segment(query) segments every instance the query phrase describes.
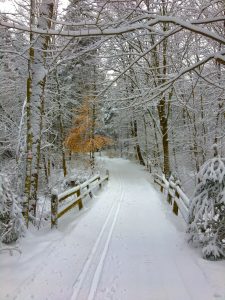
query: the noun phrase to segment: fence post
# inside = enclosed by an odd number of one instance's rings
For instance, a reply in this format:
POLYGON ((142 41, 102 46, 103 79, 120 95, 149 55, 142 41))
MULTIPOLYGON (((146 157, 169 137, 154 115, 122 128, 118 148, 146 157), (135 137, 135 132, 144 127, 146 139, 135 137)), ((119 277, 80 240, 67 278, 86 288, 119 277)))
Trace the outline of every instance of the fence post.
POLYGON ((171 182, 173 182, 174 178, 172 174, 171 174, 168 181, 169 185, 169 188, 167 198, 168 203, 172 205, 172 198, 175 197, 174 195, 174 191, 175 192, 173 187, 171 186, 171 182), (169 193, 170 189, 170 186, 173 193, 173 196, 169 193))
MULTIPOLYGON (((82 199, 79 199, 78 202, 79 211, 80 210, 84 207, 83 206, 82 199)), ((79 190, 77 192, 77 197, 80 197, 81 193, 80 187, 79 190)))
MULTIPOLYGON (((100 182, 101 181, 100 175, 99 174, 98 181, 100 182)), ((102 186, 102 184, 100 183, 99 184, 100 189, 102 186)))
MULTIPOLYGON (((93 195, 91 191, 89 193, 90 198, 93 198, 93 195)), ((87 189, 89 189, 89 185, 87 185, 87 189)))
POLYGON ((179 194, 176 189, 175 194, 175 196, 173 204, 173 213, 176 215, 178 215, 178 207, 177 203, 175 199, 176 199, 176 196, 179 200, 179 194))
POLYGON ((58 198, 57 194, 55 194, 53 193, 51 197, 51 228, 57 228, 58 222, 57 216, 58 214, 58 198))
MULTIPOLYGON (((82 199, 79 199, 78 202, 79 211, 80 210, 84 207, 83 206, 82 199)), ((73 181, 75 180, 71 181, 71 186, 76 187, 77 185, 75 181, 73 181)), ((81 194, 80 187, 79 190, 77 192, 77 196, 78 198, 81 194)))
POLYGON ((170 181, 169 184, 168 189, 167 200, 169 204, 172 204, 172 197, 170 193, 170 181))
POLYGON ((106 170, 106 176, 107 176, 106 180, 109 180, 109 170, 106 170))

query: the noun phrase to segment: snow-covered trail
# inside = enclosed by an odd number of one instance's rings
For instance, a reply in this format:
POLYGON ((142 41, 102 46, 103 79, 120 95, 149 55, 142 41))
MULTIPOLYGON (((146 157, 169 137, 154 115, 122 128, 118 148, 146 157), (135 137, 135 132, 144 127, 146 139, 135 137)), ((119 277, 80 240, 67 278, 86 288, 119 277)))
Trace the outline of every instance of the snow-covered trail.
MULTIPOLYGON (((1 261, 0 265, 0 300, 9 299, 25 300, 29 299, 68 300, 105 300, 109 299, 120 300, 168 300, 201 300, 225 299, 225 262, 210 262, 203 260, 195 250, 189 248, 184 239, 182 222, 177 221, 168 208, 161 200, 161 196, 150 183, 148 174, 138 166, 122 159, 104 159, 110 172, 110 180, 107 187, 101 192, 92 207, 69 225, 64 224, 66 217, 59 222, 59 233, 55 231, 55 240, 50 242, 32 259, 24 262, 21 256, 19 264, 17 261, 11 262, 11 274, 5 263, 1 277, 1 261), (33 264, 33 270, 29 265, 33 264), (8 288, 11 283, 12 289, 8 288)), ((53 232, 49 232, 48 237, 54 236, 53 232)))

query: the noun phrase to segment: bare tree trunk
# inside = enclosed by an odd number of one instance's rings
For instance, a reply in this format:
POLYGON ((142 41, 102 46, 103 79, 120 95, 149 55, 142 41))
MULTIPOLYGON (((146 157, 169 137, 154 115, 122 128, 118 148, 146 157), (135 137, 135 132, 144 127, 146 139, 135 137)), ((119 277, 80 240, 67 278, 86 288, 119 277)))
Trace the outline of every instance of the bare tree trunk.
MULTIPOLYGON (((31 31, 30 36, 30 55, 28 65, 29 76, 27 82, 27 148, 26 169, 25 190, 24 188, 25 200, 24 202, 25 218, 28 227, 28 217, 29 213, 34 216, 36 215, 36 208, 38 184, 41 155, 42 131, 43 127, 44 105, 46 78, 46 70, 45 66, 46 62, 46 50, 48 49, 50 38, 49 36, 40 36, 35 39, 31 31), (37 50, 34 50, 34 45, 37 50)), ((39 11, 38 26, 43 29, 49 29, 51 26, 51 21, 48 19, 52 19, 54 11, 54 0, 43 0, 40 6, 39 11)), ((30 5, 30 26, 35 26, 35 0, 31 0, 30 5)))
POLYGON ((57 70, 56 69, 55 75, 57 90, 57 100, 59 108, 59 112, 58 121, 59 125, 60 139, 60 144, 62 159, 62 166, 64 177, 67 175, 67 168, 65 155, 64 140, 65 136, 64 133, 64 129, 62 115, 61 98, 61 94, 60 87, 57 74, 57 70))
POLYGON ((146 166, 150 173, 151 173, 151 165, 149 161, 149 156, 148 141, 147 128, 147 124, 146 119, 144 114, 143 118, 144 120, 144 124, 145 140, 145 148, 146 162, 146 166))
MULTIPOLYGON (((29 218, 29 207, 30 197, 31 183, 32 161, 33 155, 32 157, 33 135, 32 131, 31 108, 31 102, 33 83, 32 65, 34 61, 34 47, 33 49, 34 37, 32 31, 30 31, 30 46, 29 53, 28 68, 27 91, 27 103, 26 107, 27 121, 26 148, 26 171, 25 182, 24 193, 23 210, 25 221, 28 228, 29 218)), ((30 3, 30 27, 34 26, 35 22, 35 0, 31 0, 30 3)))
MULTIPOLYGON (((158 108, 159 117, 160 121, 160 125, 162 133, 162 140, 164 159, 164 164, 163 171, 167 179, 170 175, 170 161, 169 142, 168 123, 169 105, 166 105, 166 98, 163 96, 159 103, 158 108), (168 113, 167 111, 168 108, 168 113)), ((162 56, 163 74, 162 83, 165 83, 167 79, 166 77, 167 73, 167 40, 164 40, 163 43, 162 56)), ((165 0, 162 0, 162 16, 166 15, 166 4, 165 0)), ((167 25, 163 23, 163 31, 166 32, 167 30, 167 25)))
MULTIPOLYGON (((91 129, 91 138, 92 144, 94 141, 95 135, 96 119, 96 110, 95 101, 96 99, 94 98, 92 105, 91 118, 92 122, 91 129)), ((93 144, 92 148, 90 159, 90 162, 92 173, 94 173, 95 163, 95 148, 93 144)))
POLYGON ((170 174, 170 170, 169 151, 169 146, 168 127, 168 120, 166 110, 166 105, 165 98, 164 98, 162 99, 161 99, 157 107, 158 109, 159 118, 160 122, 160 126, 162 134, 162 138, 163 156, 163 173, 165 174, 166 178, 169 178, 170 174))
POLYGON ((141 165, 145 166, 145 163, 142 155, 140 146, 138 141, 137 124, 137 120, 133 120, 135 121, 131 122, 132 132, 132 136, 135 140, 135 144, 134 148, 137 155, 138 160, 141 165))
MULTIPOLYGON (((163 162, 163 172, 168 179, 170 175, 170 155, 169 146, 168 119, 168 115, 170 107, 167 103, 166 98, 163 94, 157 106, 158 113, 160 124, 160 128, 162 135, 163 162)), ((157 87, 158 84, 162 84, 166 82, 167 78, 166 79, 167 71, 167 40, 164 40, 162 44, 162 63, 160 63, 160 59, 158 56, 159 51, 154 51, 152 54, 152 59, 154 63, 155 69, 155 86, 157 87), (161 75, 160 69, 160 65, 162 68, 162 73, 161 75)), ((166 15, 166 4, 165 0, 162 0, 162 8, 161 13, 163 16, 166 15)), ((163 31, 166 32, 167 30, 167 25, 163 23, 163 31)), ((152 44, 154 44, 154 38, 152 35, 152 44)))

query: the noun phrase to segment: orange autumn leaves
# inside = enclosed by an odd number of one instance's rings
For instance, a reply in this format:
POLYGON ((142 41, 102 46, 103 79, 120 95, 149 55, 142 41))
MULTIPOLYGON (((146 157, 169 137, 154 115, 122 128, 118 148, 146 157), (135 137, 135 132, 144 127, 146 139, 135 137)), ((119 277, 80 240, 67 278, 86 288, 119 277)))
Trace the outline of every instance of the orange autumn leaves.
POLYGON ((96 126, 97 126, 96 119, 96 113, 95 102, 91 103, 90 99, 86 98, 82 106, 77 110, 77 114, 74 123, 75 126, 71 129, 65 141, 65 147, 69 149, 71 152, 80 153, 92 153, 97 151, 108 145, 112 145, 112 140, 106 136, 95 134, 96 126))

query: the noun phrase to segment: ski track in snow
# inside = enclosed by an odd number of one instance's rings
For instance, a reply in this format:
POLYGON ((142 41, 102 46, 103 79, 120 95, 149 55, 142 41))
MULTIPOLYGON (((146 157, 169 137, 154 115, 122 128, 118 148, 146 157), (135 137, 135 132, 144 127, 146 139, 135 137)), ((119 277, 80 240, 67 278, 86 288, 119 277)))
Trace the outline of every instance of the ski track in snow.
POLYGON ((38 245, 25 249, 18 261, 13 258, 3 256, 8 260, 2 264, 0 259, 0 300, 129 300, 225 300, 225 262, 212 262, 203 260, 198 251, 189 247, 185 241, 185 227, 181 220, 173 215, 169 206, 162 199, 160 193, 155 190, 150 183, 150 176, 140 167, 123 159, 104 159, 110 172, 110 178, 109 182, 93 201, 92 207, 73 221, 73 214, 67 215, 59 221, 59 229, 47 235, 50 240, 42 240, 45 247, 38 245))
POLYGON ((90 292, 87 299, 89 300, 93 299, 94 293, 95 293, 100 276, 102 267, 103 265, 104 259, 106 255, 108 247, 112 233, 119 211, 120 207, 120 200, 121 202, 123 197, 122 182, 120 176, 119 177, 120 181, 119 182, 120 186, 119 190, 119 201, 115 200, 100 233, 92 250, 74 286, 72 295, 71 300, 74 300, 79 299, 79 294, 81 291, 83 282, 85 280, 90 267, 94 262, 95 256, 98 250, 101 251, 101 249, 98 249, 101 241, 106 233, 108 227, 110 226, 109 231, 106 235, 107 239, 105 243, 105 247, 102 252, 101 257, 101 259, 98 265, 92 281, 92 284, 90 292), (113 221, 111 225, 108 225, 110 219, 115 209, 116 209, 116 213, 115 211, 113 218, 113 221))
POLYGON ((113 222, 110 228, 110 229, 105 245, 102 253, 101 258, 98 265, 95 273, 94 276, 90 290, 88 297, 88 300, 93 300, 95 296, 100 278, 101 274, 104 264, 105 259, 109 248, 109 244, 112 236, 113 230, 115 226, 119 214, 120 206, 121 208, 121 203, 119 203, 114 217, 113 222))

